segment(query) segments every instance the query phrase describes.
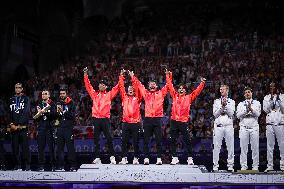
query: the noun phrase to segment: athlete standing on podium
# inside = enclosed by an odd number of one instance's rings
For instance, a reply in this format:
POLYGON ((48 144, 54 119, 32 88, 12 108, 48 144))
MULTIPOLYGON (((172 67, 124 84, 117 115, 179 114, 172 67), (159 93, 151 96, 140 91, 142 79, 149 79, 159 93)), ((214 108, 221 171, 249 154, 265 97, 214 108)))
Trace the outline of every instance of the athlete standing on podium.
POLYGON ((266 123, 267 151, 267 159, 268 163, 267 168, 265 172, 274 170, 273 165, 273 153, 275 142, 275 137, 277 141, 279 146, 280 156, 280 168, 283 172, 284 168, 284 95, 280 93, 280 89, 276 86, 276 83, 272 82, 270 85, 270 94, 269 94, 264 97, 263 104, 263 109, 267 115, 266 116, 266 123))
POLYGON ((187 158, 188 156, 187 163, 190 165, 194 165, 193 159, 192 156, 192 151, 190 143, 189 133, 188 128, 188 124, 190 112, 190 106, 201 92, 204 87, 206 81, 205 77, 201 79, 201 82, 197 88, 189 94, 187 94, 187 88, 185 84, 180 84, 177 91, 175 89, 172 83, 172 73, 167 71, 166 70, 167 75, 169 75, 167 78, 167 83, 170 94, 172 98, 172 105, 170 125, 171 143, 171 148, 172 158, 171 165, 174 165, 179 163, 179 159, 176 155, 176 141, 179 135, 179 132, 181 132, 183 136, 183 141, 186 145, 186 152, 187 158))
POLYGON ((234 134, 233 121, 235 109, 235 101, 229 98, 228 97, 229 88, 228 85, 221 85, 220 89, 221 97, 221 98, 215 100, 213 106, 213 114, 215 118, 214 122, 213 141, 213 171, 218 171, 219 167, 219 154, 221 149, 223 138, 225 138, 226 145, 228 150, 228 154, 227 163, 228 171, 234 171, 234 134))
POLYGON ((139 91, 143 97, 145 102, 145 118, 143 122, 144 136, 144 164, 147 165, 149 164, 149 146, 150 138, 154 133, 157 146, 157 159, 156 164, 158 165, 162 165, 162 161, 161 157, 162 151, 161 141, 162 137, 161 118, 164 116, 163 107, 164 99, 168 91, 167 83, 161 90, 158 90, 158 86, 156 82, 157 81, 151 80, 148 82, 148 89, 145 89, 145 88, 141 83, 136 76, 132 75, 132 82, 139 90, 139 91))
POLYGON ((100 147, 99 143, 101 131, 104 135, 106 137, 107 141, 110 151, 110 163, 112 164, 116 164, 112 140, 110 133, 110 115, 111 103, 112 99, 116 96, 119 90, 119 86, 118 84, 114 87, 108 92, 106 91, 108 87, 106 81, 102 79, 99 83, 99 90, 95 91, 91 84, 87 74, 88 70, 87 67, 83 69, 84 75, 84 79, 85 87, 93 102, 92 113, 94 129, 95 154, 95 158, 93 162, 94 164, 98 164, 101 163, 100 156, 99 158, 100 152, 100 147))
MULTIPOLYGON (((133 84, 129 86, 127 92, 125 90, 124 82, 125 78, 123 74, 127 71, 123 70, 122 69, 119 79, 120 96, 121 94, 123 112, 122 119, 122 161, 118 164, 126 164, 128 163, 126 155, 127 150, 127 146, 130 136, 132 137, 134 149, 134 155, 133 164, 139 164, 138 154, 139 152, 138 139, 139 129, 141 121, 140 107, 142 99, 142 97, 138 91, 138 89, 133 87, 133 84)), ((128 71, 129 75, 133 77, 133 72, 128 71)))

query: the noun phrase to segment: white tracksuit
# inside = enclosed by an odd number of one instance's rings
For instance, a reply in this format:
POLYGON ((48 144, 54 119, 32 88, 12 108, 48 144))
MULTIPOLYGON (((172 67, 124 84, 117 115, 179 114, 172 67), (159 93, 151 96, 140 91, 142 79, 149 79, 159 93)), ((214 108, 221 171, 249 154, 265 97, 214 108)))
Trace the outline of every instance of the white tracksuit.
POLYGON ((272 101, 271 99, 271 95, 269 94, 264 97, 263 104, 263 110, 267 113, 266 120, 267 128, 266 126, 267 147, 267 157, 268 163, 267 167, 273 167, 273 153, 275 142, 275 136, 276 138, 279 146, 280 154, 280 168, 284 170, 284 94, 280 94, 279 96, 280 100, 276 100, 276 96, 275 94, 272 101), (273 105, 275 105, 275 109, 273 109, 273 105))
POLYGON ((253 168, 258 169, 259 163, 259 130, 258 117, 260 116, 261 112, 261 105, 259 101, 250 99, 239 103, 237 107, 237 118, 240 119, 240 129, 239 133, 241 152, 240 157, 240 161, 241 167, 244 169, 248 169, 247 162, 248 144, 250 143, 251 144, 252 154, 253 164, 253 168), (250 101, 252 110, 252 112, 247 109, 248 104, 250 101))
POLYGON ((228 149, 228 160, 227 158, 228 167, 233 167, 234 163, 234 135, 233 120, 235 109, 235 101, 231 99, 227 98, 227 104, 224 109, 222 108, 221 99, 221 98, 215 100, 213 106, 213 114, 215 118, 214 123, 213 146, 214 144, 213 153, 213 161, 214 167, 218 168, 219 166, 219 155, 222 143, 223 138, 225 138, 226 145, 228 149))

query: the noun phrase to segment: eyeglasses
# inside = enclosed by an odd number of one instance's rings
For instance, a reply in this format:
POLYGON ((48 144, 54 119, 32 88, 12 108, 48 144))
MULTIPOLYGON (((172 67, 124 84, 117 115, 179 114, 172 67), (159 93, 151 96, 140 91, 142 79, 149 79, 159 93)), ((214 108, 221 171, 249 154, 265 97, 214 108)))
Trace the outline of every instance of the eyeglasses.
POLYGON ((42 93, 42 95, 48 95, 48 93, 42 93))

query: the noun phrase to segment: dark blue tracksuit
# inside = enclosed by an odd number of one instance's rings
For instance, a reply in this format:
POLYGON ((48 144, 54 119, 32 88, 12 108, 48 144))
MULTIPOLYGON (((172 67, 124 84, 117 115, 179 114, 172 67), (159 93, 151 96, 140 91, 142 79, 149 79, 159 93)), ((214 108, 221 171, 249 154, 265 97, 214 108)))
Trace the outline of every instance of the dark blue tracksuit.
MULTIPOLYGON (((47 143, 49 150, 50 163, 54 166, 55 165, 54 140, 53 134, 54 132, 53 122, 55 118, 56 114, 56 107, 54 103, 50 101, 49 102, 50 108, 47 112, 42 114, 39 118, 37 118, 38 123, 38 127, 37 129, 38 133, 37 137, 38 147, 38 162, 40 167, 43 167, 45 162, 45 147, 47 143)), ((47 106, 47 102, 41 101, 38 105, 41 109, 45 108, 47 106)))
POLYGON ((58 118, 60 123, 59 128, 58 126, 56 134, 57 140, 56 138, 57 148, 57 152, 58 168, 63 168, 64 166, 64 148, 66 143, 67 150, 67 154, 68 160, 72 168, 77 166, 76 159, 75 149, 74 145, 73 130, 75 118, 75 106, 71 98, 67 97, 67 98, 64 102, 62 101, 57 102, 57 105, 61 105, 63 108, 63 113, 57 113, 58 118))
MULTIPOLYGON (((29 120, 30 108, 30 104, 29 99, 28 97, 24 95, 19 95, 21 96, 14 96, 10 98, 10 113, 11 123, 16 124, 14 125, 28 126, 29 120)), ((15 167, 17 167, 21 165, 21 163, 19 153, 19 146, 21 143, 22 151, 22 159, 26 165, 30 165, 29 143, 28 140, 28 128, 18 130, 11 132, 12 140, 12 149, 15 163, 15 167)))

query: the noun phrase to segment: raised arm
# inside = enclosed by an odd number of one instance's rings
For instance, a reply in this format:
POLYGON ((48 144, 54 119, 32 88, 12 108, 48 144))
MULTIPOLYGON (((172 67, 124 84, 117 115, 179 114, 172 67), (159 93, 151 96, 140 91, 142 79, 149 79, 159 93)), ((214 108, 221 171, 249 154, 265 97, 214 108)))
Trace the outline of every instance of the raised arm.
POLYGON ((88 73, 87 75, 88 70, 87 67, 83 69, 84 73, 84 84, 86 89, 88 93, 91 97, 93 99, 95 95, 96 92, 92 86, 88 77, 88 73))
POLYGON ((112 99, 118 94, 119 90, 119 83, 117 83, 116 86, 113 87, 110 92, 110 98, 112 99))
POLYGON ((144 86, 138 79, 136 76, 132 75, 131 78, 132 83, 134 88, 138 88, 139 91, 142 96, 145 97, 146 90, 144 86))
MULTIPOLYGON (((138 81, 133 81, 132 79, 132 84, 135 94, 135 95, 138 99, 142 100, 142 96, 140 91, 138 87, 138 84, 136 82, 138 81)), ((133 78, 134 74, 134 72, 133 71, 129 71, 128 69, 128 72, 131 78, 133 78)))
POLYGON ((166 83, 168 84, 166 84, 170 93, 171 97, 174 97, 176 94, 176 92, 172 83, 172 72, 168 72, 170 73, 166 74, 166 83))
MULTIPOLYGON (((166 84, 161 90, 163 98, 164 97, 165 97, 168 92, 168 82, 166 82, 166 84)), ((166 81, 168 77, 169 79, 170 77, 170 71, 169 73, 166 69, 166 81)))
POLYGON ((202 77, 201 82, 197 88, 190 94, 191 98, 191 101, 194 101, 201 92, 203 89, 205 85, 206 80, 207 79, 203 78, 202 77))
POLYGON ((124 82, 125 79, 122 72, 119 77, 119 90, 122 100, 124 98, 126 94, 124 82))

